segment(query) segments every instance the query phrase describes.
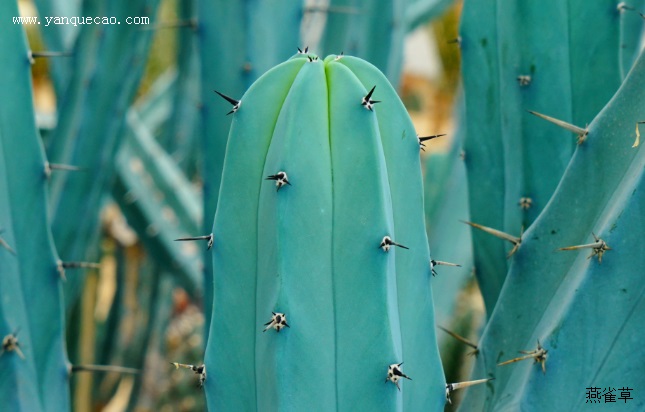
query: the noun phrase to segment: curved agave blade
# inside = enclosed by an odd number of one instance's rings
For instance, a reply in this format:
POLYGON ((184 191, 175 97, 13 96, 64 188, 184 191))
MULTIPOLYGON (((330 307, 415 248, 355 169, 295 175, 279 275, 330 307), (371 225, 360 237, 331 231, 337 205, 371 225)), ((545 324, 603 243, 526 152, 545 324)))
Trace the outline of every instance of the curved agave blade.
MULTIPOLYGON (((538 404, 546 410, 578 410, 584 407, 586 387, 613 388, 627 387, 633 388, 645 386, 645 376, 636 364, 645 358, 645 347, 634 343, 645 340, 645 284, 642 278, 645 256, 641 251, 645 228, 645 149, 632 147, 634 132, 633 125, 642 118, 645 108, 642 91, 645 87, 645 54, 641 54, 633 69, 616 95, 590 125, 587 142, 577 150, 552 200, 534 224, 525 234, 523 243, 514 258, 496 307, 482 337, 475 375, 492 374, 497 378, 490 389, 478 388, 471 390, 462 407, 489 410, 519 410, 525 404, 538 404), (537 338, 557 369, 545 372, 531 362, 520 362, 504 367, 495 367, 496 363, 521 349, 530 348, 537 338), (590 248, 600 249, 604 242, 612 246, 601 263, 596 259, 588 259, 590 248), (588 245, 589 232, 595 233, 596 241, 588 245), (570 249, 566 254, 560 248, 570 249)), ((525 354, 543 364, 536 351, 525 354)))

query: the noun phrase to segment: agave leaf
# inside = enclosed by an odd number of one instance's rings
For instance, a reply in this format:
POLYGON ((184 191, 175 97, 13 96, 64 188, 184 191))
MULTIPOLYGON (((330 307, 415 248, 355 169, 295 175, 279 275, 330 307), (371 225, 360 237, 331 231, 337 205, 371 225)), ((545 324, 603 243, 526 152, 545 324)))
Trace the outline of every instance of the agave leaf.
POLYGON ((634 343, 645 339, 641 326, 645 320, 645 290, 641 274, 645 261, 641 244, 645 226, 642 210, 645 204, 645 150, 641 147, 632 149, 633 126, 645 110, 641 93, 645 85, 645 56, 642 52, 634 67, 617 93, 589 126, 589 135, 586 145, 578 148, 552 200, 525 235, 525 240, 513 261, 497 305, 483 334, 474 377, 482 373, 496 375, 492 388, 474 388, 464 400, 463 407, 490 410, 518 410, 522 405, 539 404, 546 409, 576 410, 584 407, 585 397, 580 392, 587 387, 639 387, 645 384, 645 378, 636 365, 645 355, 645 348, 634 343), (554 366, 543 376, 539 367, 524 362, 498 369, 493 365, 511 354, 531 346, 537 338, 541 342, 554 366), (601 263, 588 257, 588 250, 557 251, 561 246, 586 244, 591 231, 612 247, 601 263))

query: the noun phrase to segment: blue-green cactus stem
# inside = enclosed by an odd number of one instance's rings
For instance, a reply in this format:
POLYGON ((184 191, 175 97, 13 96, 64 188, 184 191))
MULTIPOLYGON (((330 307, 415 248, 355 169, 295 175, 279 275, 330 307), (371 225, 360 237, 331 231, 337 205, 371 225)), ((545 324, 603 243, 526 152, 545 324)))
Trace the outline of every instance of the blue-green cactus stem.
POLYGON ((417 135, 403 104, 383 74, 364 60, 348 56, 337 61, 350 68, 366 88, 375 83, 379 100, 383 101, 377 109, 377 119, 386 163, 393 210, 393 222, 396 235, 394 239, 410 247, 410 251, 402 251, 396 255, 396 277, 404 359, 415 359, 405 363, 405 371, 416 380, 404 393, 404 410, 411 410, 440 407, 444 401, 437 401, 440 390, 436 383, 443 380, 443 372, 439 365, 429 369, 425 366, 436 362, 436 348, 427 348, 428 342, 436 342, 435 329, 423 326, 434 321, 434 311, 429 287, 421 287, 429 283, 430 259, 427 235, 424 228, 417 225, 424 220, 423 197, 423 185, 420 172, 419 149, 417 135))
MULTIPOLYGON (((59 259, 53 245, 47 209, 48 194, 46 189, 45 158, 34 120, 30 64, 26 39, 20 25, 9 25, 0 37, 0 64, 3 74, 0 78, 0 92, 5 100, 12 103, 0 106, 0 227, 3 239, 13 252, 4 247, 0 248, 0 266, 2 270, 0 293, 0 338, 17 337, 22 358, 16 349, 5 348, 0 358, 0 399, 7 400, 3 407, 13 410, 62 411, 69 409, 68 365, 64 339, 64 323, 61 282, 57 267, 59 259)), ((10 1, 0 4, 0 13, 4 16, 19 16, 17 3, 10 1)))
MULTIPOLYGON (((258 216, 258 268, 256 318, 270 320, 272 311, 286 314, 290 328, 279 333, 256 334, 256 363, 263 366, 257 368, 258 394, 258 410, 264 405, 274 405, 278 409, 290 409, 290 401, 295 405, 316 405, 322 409, 336 408, 335 379, 326 366, 335 362, 332 272, 332 233, 327 230, 333 223, 331 158, 328 139, 329 133, 327 93, 323 65, 319 62, 315 64, 305 64, 299 72, 281 108, 264 164, 264 175, 282 170, 287 171, 292 185, 277 191, 273 181, 263 181, 260 188, 258 216), (310 351, 306 343, 317 339, 324 351, 310 351), (303 241, 298 233, 320 233, 303 241), (321 170, 327 173, 307 173, 311 170, 321 170), (305 256, 318 256, 320 259, 306 259, 305 256)), ((350 238, 341 244, 351 244, 350 238)))
MULTIPOLYGON (((71 24, 51 24, 47 25, 47 17, 58 16, 63 16, 67 17, 80 15, 81 1, 76 1, 72 2, 64 0, 34 0, 38 13, 41 24, 38 27, 44 42, 48 50, 59 52, 70 52, 73 48, 78 35, 80 31, 80 26, 71 24)), ((56 96, 60 97, 64 95, 68 86, 74 70, 73 59, 51 59, 48 63, 52 77, 52 81, 56 96)), ((57 102, 60 106, 61 101, 57 102)))
MULTIPOLYGON (((645 57, 642 53, 618 92, 590 124, 588 138, 576 151, 551 201, 525 235, 525 239, 514 258, 496 307, 482 337, 474 376, 493 374, 497 378, 485 387, 473 388, 464 401, 465 411, 474 408, 492 411, 522 409, 539 403, 544 409, 582 409, 585 399, 575 394, 579 387, 612 387, 625 385, 634 388, 645 384, 643 375, 636 366, 645 353, 642 347, 633 343, 642 341, 645 303, 641 269, 645 264, 641 250, 645 222, 643 218, 645 154, 643 146, 634 147, 634 125, 641 120, 645 109, 642 91, 645 86, 645 57), (546 374, 532 360, 496 367, 496 363, 515 357, 518 350, 534 349, 537 339, 547 352, 546 374), (604 252, 602 264, 591 248, 576 250, 558 250, 572 246, 593 243, 595 235, 612 248, 604 252)), ((628 407, 637 410, 644 406, 643 400, 636 400, 628 407)))
MULTIPOLYGON (((540 3, 499 0, 465 2, 461 25, 461 39, 466 110, 467 136, 464 145, 468 175, 472 221, 514 235, 531 224, 547 204, 568 164, 575 145, 571 134, 527 113, 532 110, 584 127, 610 98, 620 85, 622 78, 620 70, 625 52, 618 37, 621 27, 617 7, 604 2, 589 3, 584 1, 540 3)), ((508 268, 506 257, 509 247, 482 232, 473 232, 476 271, 488 313, 492 311, 508 268)), ((622 30, 637 30, 630 26, 622 30)))
MULTIPOLYGON (((255 374, 255 344, 256 334, 261 331, 260 322, 256 322, 256 279, 258 248, 258 217, 260 182, 270 184, 264 180, 264 160, 280 108, 299 69, 304 64, 304 60, 293 60, 283 64, 281 71, 268 72, 262 87, 251 87, 245 94, 244 109, 234 115, 230 133, 241 138, 228 140, 227 152, 246 153, 245 157, 226 159, 220 192, 237 193, 233 196, 219 198, 214 226, 218 229, 212 254, 214 270, 218 277, 218 284, 236 284, 235 290, 220 287, 214 287, 213 313, 206 355, 206 361, 211 379, 207 379, 204 386, 209 400, 209 407, 218 410, 254 410, 257 405, 255 374), (235 317, 218 316, 234 309, 236 313, 235 317), (217 367, 208 365, 229 365, 218 374, 217 367), (240 391, 245 396, 231 396, 240 391), (268 104, 277 100, 280 104, 268 104)), ((271 314, 267 313, 262 319, 267 320, 271 314)))
MULTIPOLYGON (((213 216, 217 207, 230 122, 222 116, 231 109, 225 110, 228 104, 212 93, 213 88, 238 100, 255 80, 272 67, 290 57, 300 43, 300 20, 302 16, 303 1, 252 0, 244 2, 224 0, 197 0, 198 27, 197 31, 201 65, 201 126, 203 130, 202 148, 203 152, 202 167, 204 202, 204 216, 213 216)), ((212 271, 209 254, 205 254, 205 284, 212 284, 212 271)), ((204 307, 211 308, 213 300, 209 288, 205 288, 204 307)), ((211 222, 204 222, 204 233, 210 232, 211 222)), ((206 310, 207 325, 210 313, 206 310)))
POLYGON ((386 234, 400 242, 405 242, 394 231, 391 197, 384 154, 375 113, 359 105, 361 97, 369 91, 348 67, 328 59, 326 69, 329 98, 330 146, 332 155, 333 181, 333 250, 332 254, 335 321, 336 373, 338 409, 347 410, 382 408, 386 410, 401 409, 402 400, 394 386, 385 386, 379 378, 385 379, 388 365, 405 361, 401 348, 400 326, 397 311, 395 264, 400 251, 393 249, 386 253, 378 246, 386 234))
POLYGON ((0 223, 3 246, 0 250, 0 262, 3 274, 0 278, 0 294, 2 298, 0 306, 0 338, 2 345, 0 357, 0 395, 6 408, 14 410, 29 410, 38 411, 42 410, 36 367, 30 347, 31 343, 30 329, 27 314, 27 306, 22 291, 20 264, 14 249, 16 245, 11 217, 12 213, 8 188, 8 171, 4 164, 6 157, 4 152, 5 140, 3 127, 0 123, 0 158, 2 162, 0 169, 0 186, 3 194, 0 198, 0 223), (16 348, 9 344, 12 338, 18 339, 16 348))
POLYGON ((357 58, 330 56, 324 60, 301 53, 262 76, 241 98, 242 103, 233 116, 217 212, 215 216, 213 253, 215 302, 205 363, 208 372, 205 387, 210 408, 298 410, 314 404, 325 410, 429 410, 441 408, 445 401, 445 386, 433 328, 426 327, 434 323, 430 284, 431 270, 423 213, 423 196, 419 158, 419 141, 406 111, 385 76, 373 66, 357 58))

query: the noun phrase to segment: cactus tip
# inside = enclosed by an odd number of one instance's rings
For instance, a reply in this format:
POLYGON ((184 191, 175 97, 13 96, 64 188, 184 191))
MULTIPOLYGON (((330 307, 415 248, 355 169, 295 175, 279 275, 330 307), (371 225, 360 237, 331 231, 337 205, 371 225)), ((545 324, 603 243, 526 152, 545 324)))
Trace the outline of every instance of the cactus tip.
POLYGON ((528 197, 521 197, 518 203, 521 209, 526 210, 530 209, 532 206, 533 202, 532 198, 528 197))
POLYGON ((72 52, 55 52, 43 51, 37 52, 29 51, 29 60, 32 65, 35 63, 35 59, 40 58, 66 57, 68 57, 72 56, 72 52))
POLYGON ((645 19, 645 14, 644 14, 641 12, 636 10, 636 8, 629 6, 624 2, 620 2, 617 6, 617 8, 621 13, 625 11, 626 10, 635 12, 639 14, 641 18, 645 19))
POLYGON ((536 349, 529 351, 518 351, 525 356, 522 356, 499 363, 498 362, 498 366, 502 366, 528 359, 534 359, 534 363, 540 363, 544 374, 546 373, 546 363, 548 351, 542 346, 538 339, 536 349))
POLYGON ((513 247, 507 256, 509 259, 518 249, 522 242, 523 228, 520 237, 516 237, 495 229, 475 223, 467 221, 463 221, 462 222, 499 238, 507 241, 513 244, 513 247))
POLYGON ((441 326, 437 325, 437 327, 458 341, 467 345, 471 347, 475 350, 468 354, 471 355, 475 355, 479 353, 479 350, 477 345, 469 340, 463 337, 456 333, 449 330, 448 329, 441 326))
POLYGON ((200 365, 196 365, 186 364, 175 362, 170 362, 170 364, 174 365, 176 369, 183 368, 192 370, 195 374, 199 376, 199 387, 203 387, 206 379, 206 368, 204 364, 200 365))
POLYGON ((64 281, 66 281, 66 269, 76 269, 80 268, 99 269, 101 267, 99 263, 83 262, 64 262, 58 259, 56 269, 59 274, 60 278, 64 281))
POLYGON ((612 248, 608 246, 606 242, 602 239, 597 236, 592 231, 592 235, 595 241, 593 243, 564 247, 557 249, 560 251, 567 251, 585 249, 592 249, 592 253, 588 256, 588 260, 594 256, 597 256, 599 263, 602 263, 602 257, 606 251, 612 250, 612 248))
POLYGON ((88 269, 100 269, 101 267, 100 263, 86 262, 60 262, 60 265, 65 269, 90 268, 88 269))

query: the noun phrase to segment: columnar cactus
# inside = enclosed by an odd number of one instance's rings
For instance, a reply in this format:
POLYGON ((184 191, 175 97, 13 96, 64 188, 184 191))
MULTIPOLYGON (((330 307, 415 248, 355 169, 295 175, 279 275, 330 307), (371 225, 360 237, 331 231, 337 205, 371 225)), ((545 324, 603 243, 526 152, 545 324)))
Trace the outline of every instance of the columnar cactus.
MULTIPOLYGON (((204 204, 204 216, 212 216, 216 209, 228 133, 230 124, 219 115, 219 110, 226 102, 212 93, 213 87, 236 99, 263 73, 290 56, 293 45, 298 43, 304 1, 261 1, 197 0, 196 14, 199 18, 197 31, 201 65, 200 70, 202 89, 200 108, 202 133, 202 168, 204 204)), ((212 283, 212 270, 209 256, 205 256, 204 284, 212 283)), ((203 298, 205 308, 211 308, 213 297, 208 289, 203 298)), ((205 230, 209 230, 211 223, 205 220, 205 230)), ((206 318, 209 322, 209 313, 206 318)))
MULTIPOLYGON (((64 411, 69 409, 68 364, 64 338, 65 329, 62 296, 62 279, 64 265, 59 259, 52 241, 47 212, 47 177, 52 168, 46 161, 34 119, 29 54, 25 35, 20 25, 6 25, 0 38, 0 65, 2 72, 0 79, 0 93, 5 101, 12 103, 0 105, 0 343, 0 409, 14 411, 64 411)), ((4 16, 19 16, 17 2, 0 3, 0 14, 4 16)))
POLYGON ((445 402, 445 383, 435 340, 430 258, 424 224, 423 197, 417 136, 403 105, 385 77, 374 66, 354 57, 329 56, 323 61, 316 56, 301 53, 266 73, 244 94, 234 115, 228 142, 218 206, 213 227, 214 303, 205 363, 207 401, 211 410, 302 410, 313 407, 320 410, 440 410, 445 402))
MULTIPOLYGON (((567 166, 576 146, 575 134, 530 115, 526 111, 540 112, 582 127, 589 123, 620 86, 624 69, 631 66, 641 29, 638 13, 625 14, 624 3, 599 1, 541 2, 496 0, 467 0, 464 4, 460 32, 466 113, 465 161, 468 174, 471 221, 517 236, 535 220, 551 198, 567 166)), ((488 314, 492 313, 509 267, 507 256, 514 246, 501 240, 491 241, 489 233, 472 231, 476 273, 488 314)))
MULTIPOLYGON (((638 141, 638 126, 645 118, 645 100, 641 97, 645 84, 645 54, 642 52, 617 93, 589 125, 587 140, 578 147, 550 202, 524 235, 525 239, 514 256, 501 293, 480 341, 474 377, 488 375, 497 378, 489 384, 470 390, 462 405, 463 410, 506 411, 537 410, 581 410, 596 399, 584 394, 596 387, 602 393, 604 409, 611 406, 611 394, 618 396, 645 385, 642 368, 645 350, 640 343, 645 336, 642 326, 645 322, 645 289, 642 275, 645 262, 642 245, 645 228, 645 149, 638 141), (504 366, 522 358, 522 363, 504 366)), ((645 400, 632 392, 633 400, 622 399, 626 410, 644 410, 645 400)))

